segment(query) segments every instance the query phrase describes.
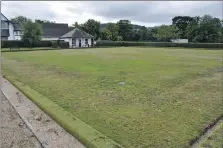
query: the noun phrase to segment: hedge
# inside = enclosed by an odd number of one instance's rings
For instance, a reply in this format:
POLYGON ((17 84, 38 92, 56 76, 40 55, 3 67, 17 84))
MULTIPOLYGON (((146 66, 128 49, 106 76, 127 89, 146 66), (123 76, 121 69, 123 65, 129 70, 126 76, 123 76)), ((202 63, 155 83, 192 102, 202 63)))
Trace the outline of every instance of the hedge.
POLYGON ((52 41, 52 48, 58 48, 59 47, 58 42, 59 41, 52 41))
POLYGON ((62 48, 69 48, 69 42, 59 41, 59 47, 62 48))
POLYGON ((164 42, 135 42, 119 41, 98 41, 96 45, 98 47, 115 46, 133 46, 140 46, 157 47, 179 47, 196 48, 214 48, 223 49, 223 43, 180 43, 164 42))
MULTIPOLYGON (((21 41, 17 40, 11 40, 13 41, 9 40, 5 40, 7 41, 2 41, 3 45, 2 48, 18 47, 29 47, 29 44, 26 42, 21 41)), ((33 45, 32 47, 50 47, 52 46, 52 42, 50 41, 41 41, 38 43, 33 45)))

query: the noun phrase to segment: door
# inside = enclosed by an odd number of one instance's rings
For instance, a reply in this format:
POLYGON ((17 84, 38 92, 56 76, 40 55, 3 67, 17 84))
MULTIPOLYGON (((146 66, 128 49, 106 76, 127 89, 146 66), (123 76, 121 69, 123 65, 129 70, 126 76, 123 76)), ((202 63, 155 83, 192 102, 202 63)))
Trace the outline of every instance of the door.
POLYGON ((79 47, 81 47, 81 39, 79 39, 79 47))
POLYGON ((91 40, 91 47, 93 47, 94 46, 93 37, 91 40))

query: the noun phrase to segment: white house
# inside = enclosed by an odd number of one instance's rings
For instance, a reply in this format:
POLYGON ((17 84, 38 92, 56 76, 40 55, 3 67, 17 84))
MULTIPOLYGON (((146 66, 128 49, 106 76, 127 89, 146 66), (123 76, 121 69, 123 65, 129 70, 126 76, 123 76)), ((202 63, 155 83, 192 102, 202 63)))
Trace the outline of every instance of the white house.
MULTIPOLYGON (((94 43, 94 37, 91 35, 77 28, 69 28, 68 24, 56 23, 44 23, 42 24, 41 24, 43 31, 43 36, 42 40, 47 40, 52 41, 63 40, 67 42, 69 42, 69 46, 70 48, 85 47, 91 47, 94 43)), ((14 24, 9 20, 1 13, 1 39, 4 40, 21 40, 22 32, 22 27, 18 24, 14 24)))
POLYGON ((22 31, 19 25, 18 24, 14 24, 7 18, 1 13, 1 39, 4 40, 20 40, 21 38, 22 31))
POLYGON ((65 34, 60 37, 60 40, 65 40, 63 41, 69 42, 69 47, 72 48, 87 47, 91 47, 94 43, 94 37, 91 35, 85 32, 80 29, 76 28, 74 28, 74 29, 65 34))

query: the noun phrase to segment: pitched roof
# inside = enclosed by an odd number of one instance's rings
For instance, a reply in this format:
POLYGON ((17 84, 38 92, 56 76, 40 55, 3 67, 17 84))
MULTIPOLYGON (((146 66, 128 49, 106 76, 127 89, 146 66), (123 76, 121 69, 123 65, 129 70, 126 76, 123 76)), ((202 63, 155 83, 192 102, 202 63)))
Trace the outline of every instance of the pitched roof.
POLYGON ((68 32, 69 31, 68 24, 64 24, 52 23, 44 23, 43 25, 42 23, 43 32, 43 36, 46 37, 59 37, 64 34, 68 32))
POLYGON ((2 13, 1 14, 2 16, 6 18, 7 21, 9 21, 7 17, 2 13))
POLYGON ((72 38, 70 37, 77 38, 93 38, 93 36, 85 32, 80 29, 76 28, 74 28, 74 29, 65 34, 60 37, 61 38, 72 38))

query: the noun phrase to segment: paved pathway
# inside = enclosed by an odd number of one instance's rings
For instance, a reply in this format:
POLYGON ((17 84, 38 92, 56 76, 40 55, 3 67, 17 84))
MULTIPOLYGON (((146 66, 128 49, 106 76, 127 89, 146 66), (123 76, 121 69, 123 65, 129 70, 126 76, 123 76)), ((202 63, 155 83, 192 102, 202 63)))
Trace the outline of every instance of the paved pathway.
POLYGON ((41 144, 40 143, 34 135, 29 129, 12 106, 5 97, 1 94, 1 100, 0 100, 2 104, 1 105, 1 122, 0 127, 1 127, 0 131, 1 131, 0 137, 1 141, 1 148, 42 148, 41 144))
MULTIPOLYGON (((2 79, 2 91, 6 98, 15 109, 17 113, 18 113, 25 123, 37 138, 38 140, 44 148, 84 148, 86 147, 82 144, 74 137, 67 132, 58 124, 50 117, 46 114, 36 105, 7 80, 3 78, 2 79)), ((29 146, 29 148, 31 148, 34 146, 29 146)), ((20 148, 24 148, 26 147, 22 147, 20 148)))

